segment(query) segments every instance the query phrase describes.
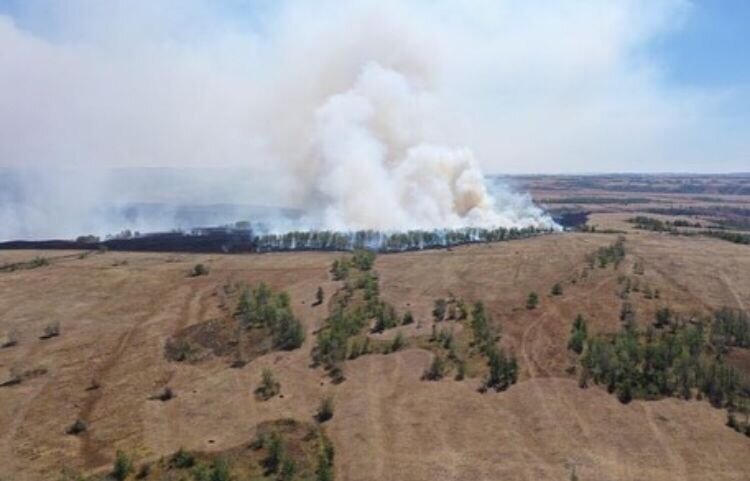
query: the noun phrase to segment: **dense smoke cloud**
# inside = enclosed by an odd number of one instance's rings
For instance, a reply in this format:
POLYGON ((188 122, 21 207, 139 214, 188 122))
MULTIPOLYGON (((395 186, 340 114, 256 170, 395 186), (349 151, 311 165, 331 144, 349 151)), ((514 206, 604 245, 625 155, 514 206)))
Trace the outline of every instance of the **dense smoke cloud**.
MULTIPOLYGON (((685 146, 685 138, 698 144, 727 130, 701 122, 723 98, 711 92, 670 92, 659 85, 658 68, 643 57, 643 45, 678 26, 688 4, 682 0, 565 2, 486 1, 468 2, 322 1, 244 2, 117 0, 109 2, 28 0, 0 18, 0 183, 0 238, 74 235, 83 232, 108 233, 123 228, 158 229, 189 226, 175 220, 174 206, 189 204, 260 205, 300 209, 304 212, 277 227, 404 228, 480 225, 547 225, 550 221, 523 196, 487 188, 481 172, 647 169, 675 157, 683 166, 706 149, 685 146), (141 216, 132 204, 165 205, 141 216)), ((242 209, 231 210, 215 222, 231 221, 242 209)), ((743 147, 735 138, 724 144, 743 147)))

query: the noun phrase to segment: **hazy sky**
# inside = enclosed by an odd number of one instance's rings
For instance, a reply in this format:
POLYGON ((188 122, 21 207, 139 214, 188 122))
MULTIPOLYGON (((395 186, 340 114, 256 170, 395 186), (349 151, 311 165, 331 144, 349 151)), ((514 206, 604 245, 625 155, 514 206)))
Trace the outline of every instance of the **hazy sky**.
POLYGON ((375 61, 412 79, 441 105, 435 111, 445 125, 440 140, 447 145, 470 147, 487 173, 638 171, 750 171, 750 2, 743 0, 588 0, 369 1, 111 0, 0 0, 0 167, 248 166, 266 175, 300 160, 313 116, 326 97, 350 88, 366 63, 375 61))

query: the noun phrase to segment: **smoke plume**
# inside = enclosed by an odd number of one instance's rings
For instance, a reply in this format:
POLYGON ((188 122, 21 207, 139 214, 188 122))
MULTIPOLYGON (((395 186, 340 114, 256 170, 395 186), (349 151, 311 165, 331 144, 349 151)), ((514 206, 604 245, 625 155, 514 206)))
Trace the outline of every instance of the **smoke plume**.
MULTIPOLYGON (((422 229, 469 226, 553 226, 552 221, 525 196, 488 184, 482 172, 647 170, 667 158, 685 165, 714 143, 706 141, 738 130, 703 122, 723 98, 708 92, 669 92, 663 86, 643 46, 678 25, 688 4, 683 0, 544 1, 541 6, 521 0, 412 2, 352 0, 253 2, 216 2, 204 0, 113 0, 109 2, 27 0, 0 9, 0 238, 68 237, 86 233, 102 234, 127 229, 148 231, 262 218, 276 231, 292 228, 361 229, 422 229)), ((723 143, 745 152, 746 138, 723 143)))
POLYGON ((350 90, 328 98, 316 112, 310 159, 316 166, 312 193, 320 209, 320 225, 335 230, 365 229, 396 230, 470 227, 504 227, 553 226, 552 221, 538 210, 521 202, 499 202, 488 191, 480 168, 470 149, 463 147, 448 147, 432 143, 429 139, 436 131, 433 120, 442 114, 434 108, 436 101, 426 92, 419 90, 405 75, 376 63, 367 63, 350 90))

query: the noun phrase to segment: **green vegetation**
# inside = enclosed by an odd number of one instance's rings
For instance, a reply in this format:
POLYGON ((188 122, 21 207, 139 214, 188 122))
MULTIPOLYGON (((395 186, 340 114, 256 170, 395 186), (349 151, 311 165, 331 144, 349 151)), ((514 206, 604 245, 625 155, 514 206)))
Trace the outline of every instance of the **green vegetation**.
POLYGON ((435 355, 432 361, 428 367, 423 374, 422 379, 430 381, 437 381, 443 378, 446 374, 447 368, 445 361, 443 357, 439 355, 435 355))
POLYGON ((77 419, 66 431, 67 434, 74 435, 78 435, 83 433, 87 431, 88 427, 87 423, 81 419, 77 419))
POLYGON ((526 308, 530 310, 534 309, 538 306, 539 302, 539 297, 537 293, 535 292, 531 292, 528 296, 526 302, 526 308))
POLYGON ((578 314, 573 324, 570 337, 568 343, 568 348, 577 354, 581 354, 588 337, 587 328, 587 323, 581 314, 578 314))
POLYGON ((348 232, 320 231, 299 231, 282 234, 271 234, 256 236, 252 239, 256 252, 305 250, 358 251, 369 252, 373 249, 383 252, 398 252, 450 247, 463 244, 497 242, 526 238, 549 232, 551 230, 530 227, 521 229, 513 228, 509 229, 503 228, 490 229, 474 228, 465 228, 450 230, 422 230, 402 232, 360 231, 352 233, 348 232))
MULTIPOLYGON (((746 245, 750 245, 750 235, 740 232, 733 232, 725 230, 728 227, 724 227, 725 222, 719 221, 719 229, 714 228, 697 231, 688 231, 678 229, 680 228, 692 228, 699 229, 704 226, 699 222, 690 222, 685 220, 665 221, 650 217, 642 216, 638 216, 628 220, 628 222, 633 223, 637 229, 661 232, 667 232, 674 235, 701 235, 715 238, 738 244, 746 245)), ((740 228, 746 228, 746 225, 741 225, 740 228)))
POLYGON ((323 423, 333 418, 334 413, 333 398, 329 396, 322 398, 319 407, 315 416, 316 420, 320 423, 323 423))
POLYGON ((118 481, 124 481, 134 470, 132 461, 128 455, 122 451, 118 450, 116 454, 116 458, 113 467, 112 476, 118 481))
POLYGON ((441 298, 436 300, 434 304, 433 310, 432 312, 434 320, 437 322, 443 321, 445 318, 447 308, 447 304, 446 300, 441 298))
POLYGON ((617 269, 625 257, 625 236, 619 236, 616 242, 608 246, 602 247, 592 254, 585 256, 590 268, 593 268, 596 264, 600 268, 606 268, 609 264, 613 264, 616 270, 617 269))
POLYGON ((316 293, 315 305, 320 305, 323 303, 324 299, 324 292, 322 288, 323 287, 318 287, 316 293))
POLYGON ((181 469, 185 469, 193 467, 195 464, 195 456, 181 448, 171 457, 170 465, 176 468, 181 469))
POLYGON ((60 336, 60 323, 56 321, 45 326, 42 336, 40 336, 40 339, 49 339, 60 336))
POLYGON ((490 371, 485 383, 484 388, 491 389, 498 391, 504 391, 517 381, 518 375, 518 365, 516 360, 512 357, 506 356, 501 348, 493 347, 487 354, 490 371))
POLYGON ((194 266, 191 272, 191 276, 194 277, 204 276, 209 274, 209 271, 207 267, 203 264, 199 263, 194 266))
POLYGON ((561 283, 560 284, 559 282, 554 284, 551 290, 551 295, 556 296, 561 296, 563 293, 563 289, 561 283))
POLYGON ((260 385, 255 389, 255 394, 258 399, 265 401, 272 398, 280 393, 280 383, 275 378, 272 372, 269 368, 263 368, 260 385))
MULTIPOLYGON (((750 386, 745 376, 724 362, 722 352, 727 346, 735 342, 744 342, 742 335, 747 327, 738 327, 740 322, 747 324, 747 318, 737 314, 729 314, 724 310, 717 312, 715 320, 683 321, 665 308, 656 324, 662 329, 651 327, 641 331, 632 325, 625 325, 621 331, 613 335, 584 338, 584 346, 580 360, 580 383, 584 387, 589 381, 606 386, 609 391, 616 393, 621 402, 628 403, 632 398, 657 399, 677 395, 689 400, 696 390, 699 396, 706 396, 713 406, 734 409, 750 392, 750 386), (727 331, 740 334, 739 338, 726 335, 727 331)), ((584 327, 579 323, 573 334, 580 337, 584 327)))
MULTIPOLYGON (((340 363, 348 359, 354 359, 362 355, 372 352, 373 347, 364 332, 368 325, 372 325, 371 332, 380 333, 398 326, 403 321, 393 306, 381 300, 379 296, 379 281, 377 273, 373 269, 376 255, 370 251, 357 251, 349 258, 342 258, 335 260, 330 270, 334 278, 344 282, 343 287, 334 294, 330 302, 331 314, 326 320, 324 327, 318 331, 316 343, 312 353, 314 365, 323 365, 334 381, 339 382, 344 380, 340 363)), ((402 334, 390 343, 376 342, 380 352, 387 353, 400 349, 406 344, 402 334)), ((404 315, 403 319, 407 320, 410 316, 404 315)))
POLYGON ((302 324, 294 315, 291 308, 291 299, 287 292, 274 293, 265 283, 261 282, 255 289, 245 288, 240 297, 236 311, 236 315, 243 328, 265 328, 270 330, 273 340, 273 348, 283 350, 292 350, 301 346, 304 341, 305 334, 302 324))

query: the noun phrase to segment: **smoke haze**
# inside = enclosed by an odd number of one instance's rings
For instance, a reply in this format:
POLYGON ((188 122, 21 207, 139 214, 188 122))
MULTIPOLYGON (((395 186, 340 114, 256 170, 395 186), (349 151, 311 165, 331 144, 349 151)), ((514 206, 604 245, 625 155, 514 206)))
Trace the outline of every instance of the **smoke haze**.
POLYGON ((278 220, 276 228, 417 229, 469 226, 550 226, 554 223, 524 196, 487 186, 482 172, 607 170, 639 158, 667 158, 697 149, 663 140, 681 137, 703 139, 721 130, 718 125, 700 136, 691 120, 709 111, 724 98, 712 92, 673 93, 662 89, 654 66, 638 55, 644 44, 678 26, 689 5, 681 0, 584 2, 572 8, 570 2, 545 1, 539 8, 520 1, 475 2, 304 2, 114 1, 73 0, 65 2, 30 0, 0 18, 0 238, 39 237, 191 227, 175 213, 184 205, 227 205, 236 207, 217 211, 214 224, 239 220, 233 216, 257 214, 250 206, 270 206, 300 213, 278 220), (148 215, 137 206, 152 205, 148 215))

